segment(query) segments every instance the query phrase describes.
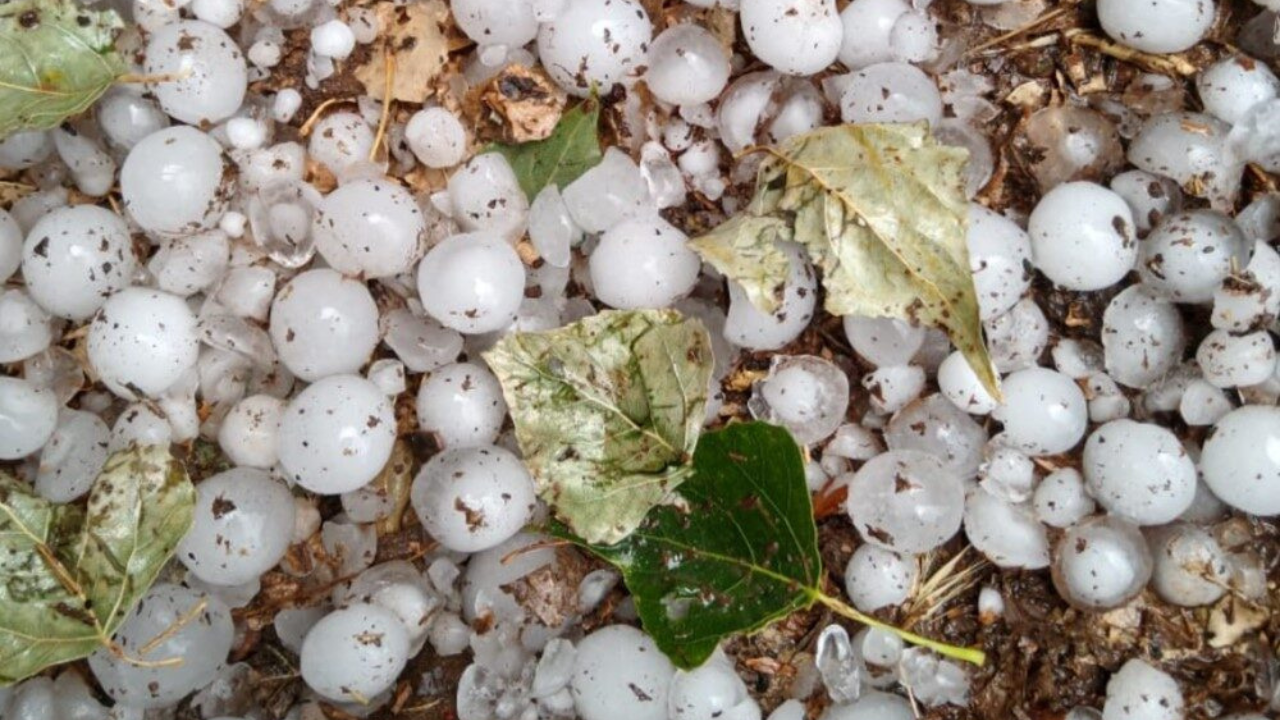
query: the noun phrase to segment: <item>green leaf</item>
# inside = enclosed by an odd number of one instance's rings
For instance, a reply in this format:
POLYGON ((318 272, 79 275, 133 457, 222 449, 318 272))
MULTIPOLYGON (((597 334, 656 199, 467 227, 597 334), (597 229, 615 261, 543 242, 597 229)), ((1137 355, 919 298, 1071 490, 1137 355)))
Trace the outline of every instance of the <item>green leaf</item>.
POLYGON ((18 131, 48 129, 85 110, 126 71, 125 63, 114 47, 115 34, 124 24, 113 10, 87 10, 72 0, 12 0, 0 6, 0 140, 18 131))
POLYGON ((773 313, 780 303, 780 291, 788 276, 789 264, 787 256, 778 246, 778 241, 791 240, 791 226, 780 218, 743 213, 728 220, 710 232, 691 241, 690 247, 722 274, 741 285, 750 301, 764 313, 773 313))
POLYGON ((134 447, 111 455, 92 488, 86 509, 55 505, 32 494, 26 485, 8 476, 0 476, 0 685, 18 681, 52 665, 81 658, 101 647, 114 647, 110 638, 154 580, 192 524, 195 492, 181 465, 162 447, 134 447))
POLYGON ((509 334, 483 355, 499 380, 514 422, 516 437, 541 496, 576 533, 593 542, 617 542, 637 527, 651 507, 665 500, 689 473, 687 465, 702 427, 713 360, 709 336, 700 322, 670 310, 606 311, 552 331, 509 334))
POLYGON ((701 665, 725 636, 757 631, 776 620, 818 602, 851 619, 883 629, 947 655, 982 664, 982 653, 941 644, 886 625, 821 592, 823 572, 810 500, 800 450, 786 429, 758 422, 736 424, 702 437, 693 459, 694 476, 680 487, 680 502, 653 508, 645 522, 627 538, 613 545, 587 543, 572 536, 564 527, 552 527, 552 533, 579 543, 621 570, 645 629, 676 666, 687 669, 701 665))
POLYGON ((598 134, 599 102, 589 99, 565 112, 550 136, 543 140, 518 144, 493 144, 491 149, 504 155, 513 169, 522 189, 531 201, 547 184, 562 188, 599 163, 602 157, 598 134))

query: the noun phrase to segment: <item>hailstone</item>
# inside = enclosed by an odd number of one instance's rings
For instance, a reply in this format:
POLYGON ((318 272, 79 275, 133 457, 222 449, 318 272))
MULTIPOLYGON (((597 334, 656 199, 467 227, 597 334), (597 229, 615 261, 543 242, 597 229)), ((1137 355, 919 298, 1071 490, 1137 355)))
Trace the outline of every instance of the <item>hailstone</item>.
POLYGON ((419 472, 412 485, 411 498, 422 524, 433 537, 449 549, 462 552, 474 552, 494 547, 512 537, 528 522, 536 505, 532 480, 522 462, 508 450, 494 446, 448 448, 430 459, 419 472))

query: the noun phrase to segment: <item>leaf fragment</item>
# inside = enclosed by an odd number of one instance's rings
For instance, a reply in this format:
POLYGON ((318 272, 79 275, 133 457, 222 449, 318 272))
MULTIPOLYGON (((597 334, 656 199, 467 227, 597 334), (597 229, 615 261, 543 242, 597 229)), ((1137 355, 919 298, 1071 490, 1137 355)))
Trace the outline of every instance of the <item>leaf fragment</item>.
POLYGON ((383 101, 387 84, 387 49, 390 48, 394 71, 390 83, 392 100, 411 103, 423 103, 434 93, 433 83, 444 69, 448 58, 448 38, 445 30, 449 24, 449 11, 443 0, 425 0, 409 3, 378 2, 373 7, 382 33, 380 42, 373 45, 369 58, 354 70, 353 75, 363 86, 368 96, 375 100, 383 101))
POLYGON ((765 313, 772 313, 779 307, 781 291, 789 272, 788 256, 778 247, 778 242, 791 239, 791 227, 781 218, 744 213, 731 218, 708 233, 689 242, 690 247, 722 274, 741 285, 751 303, 765 313))
POLYGON ((662 501, 683 481, 703 423, 713 360, 709 335, 701 323, 670 310, 605 311, 562 328, 544 332, 511 333, 483 355, 500 382, 515 425, 516 436, 539 493, 574 532, 593 542, 618 542, 642 522, 648 510, 662 501))
POLYGON ((542 140, 517 144, 493 144, 490 149, 505 156, 512 168, 522 189, 531 200, 547 185, 555 185, 561 189, 599 163, 603 157, 598 132, 600 106, 594 99, 588 99, 565 112, 548 138, 542 140))
POLYGON ((53 504, 33 494, 28 486, 8 476, 0 476, 0 685, 19 681, 49 666, 78 659, 112 643, 112 635, 153 582, 193 522, 195 491, 183 468, 164 447, 134 447, 111 455, 90 492, 87 508, 53 504))
POLYGON ((126 65, 114 46, 115 36, 124 23, 113 10, 88 10, 72 0, 12 0, 0 5, 0 141, 18 131, 48 129, 87 109, 126 71, 126 65))

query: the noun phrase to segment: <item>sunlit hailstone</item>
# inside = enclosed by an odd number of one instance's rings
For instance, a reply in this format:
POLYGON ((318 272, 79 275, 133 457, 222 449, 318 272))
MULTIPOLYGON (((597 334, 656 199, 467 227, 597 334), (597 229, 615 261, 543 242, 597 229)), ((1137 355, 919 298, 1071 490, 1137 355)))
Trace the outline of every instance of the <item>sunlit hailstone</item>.
POLYGON ((36 490, 42 497, 60 503, 71 502, 87 493, 107 460, 110 431, 103 420, 93 413, 65 408, 59 412, 57 427, 42 451, 35 486, 36 490))
POLYGON ((1179 303, 1206 303, 1212 300, 1214 292, 1228 275, 1246 266, 1249 261, 1249 244, 1232 219, 1218 212, 1207 210, 1197 210, 1173 215, 1163 220, 1142 243, 1138 268, 1143 284, 1156 294, 1179 303))
POLYGON ((229 117, 240 108, 247 86, 247 68, 239 44, 218 27, 198 20, 184 20, 168 24, 151 34, 145 53, 144 72, 157 80, 149 85, 164 111, 177 120, 192 125, 213 124, 229 117))
POLYGON ((1029 454, 1044 455, 1064 452, 1075 446, 1083 436, 1088 424, 1088 413, 1084 395, 1075 382, 1061 373, 1043 368, 1029 368, 1012 374, 1005 379, 1003 385, 1004 403, 993 411, 992 416, 1004 424, 1005 436, 1011 443, 1029 454))
POLYGON ((1140 659, 1135 658, 1127 661, 1108 681, 1102 716, 1102 720, 1181 720, 1184 716, 1184 699, 1178 684, 1171 676, 1140 659))
POLYGON ((1057 285, 1072 290, 1087 291, 1098 290, 1115 284, 1131 270, 1138 253, 1138 244, 1131 209, 1120 195, 1096 183, 1080 181, 1064 183, 1055 187, 1041 198, 1029 218, 1028 228, 1036 267, 1057 285))
POLYGON ((532 481, 522 462, 508 450, 494 446, 447 449, 431 458, 420 470, 412 485, 411 500, 423 525, 432 536, 448 549, 464 552, 475 552, 496 546, 514 535, 530 518, 536 503, 532 481))
POLYGON ((789 75, 809 76, 825 68, 835 60, 840 50, 843 37, 843 28, 834 0, 740 0, 740 20, 747 43, 755 56, 776 70, 789 75))
POLYGON ((1199 465, 1205 482, 1217 497, 1238 510, 1261 517, 1280 515, 1280 444, 1280 408, 1250 405, 1231 411, 1217 423, 1203 448, 1199 465))
POLYGON ((1150 550, 1139 528, 1126 520, 1110 516, 1097 516, 1068 529, 1055 546, 1052 568, 1053 582, 1061 596, 1071 604, 1084 610, 1101 611, 1119 607, 1138 595, 1151 577, 1153 566, 1150 550))
POLYGON ((1083 455, 1083 472, 1089 492, 1108 512, 1141 525, 1159 525, 1172 521, 1189 507, 1195 494, 1196 469, 1181 443, 1173 433, 1157 425, 1122 419, 1107 423, 1093 432, 1086 443, 1083 455))
POLYGON ((294 508, 293 499, 287 487, 263 471, 249 468, 236 468, 216 475, 198 484, 194 524, 177 549, 177 557, 194 574, 209 584, 228 586, 250 582, 274 566, 282 557, 292 538, 292 525, 279 519, 292 517, 294 508))
POLYGON ((313 381, 335 374, 356 372, 367 360, 378 343, 378 309, 366 285, 330 269, 315 269, 298 274, 275 296, 270 315, 270 335, 281 361, 299 379, 313 381))
POLYGON ((919 553, 933 549, 952 537, 959 528, 962 520, 964 491, 961 479, 947 469, 938 457, 914 450, 894 450, 882 454, 863 465, 850 481, 846 508, 855 526, 866 541, 897 552, 919 553))
POLYGON ((133 286, 112 295, 101 308, 89 328, 87 346, 89 363, 105 385, 119 396, 128 400, 137 400, 140 395, 157 396, 178 381, 186 371, 194 367, 198 357, 199 343, 195 317, 183 299, 171 294, 133 286))
POLYGON ((92 205, 78 205, 56 209, 39 220, 27 235, 22 251, 22 274, 31 297, 50 314, 81 322, 92 316, 110 294, 128 286, 137 267, 128 227, 115 212, 92 205))
POLYGON ((403 622, 391 611, 376 605, 358 603, 334 611, 322 619, 307 633, 300 652, 300 673, 307 686, 323 697, 335 701, 367 704, 392 686, 409 659, 409 637, 403 622))
POLYGON ((319 494, 340 494, 364 486, 378 474, 389 459, 396 433, 394 413, 386 397, 373 383, 354 375, 334 375, 316 382, 297 395, 286 408, 279 427, 279 458, 281 466, 292 480, 303 487, 319 494))
POLYGON ((167 583, 158 583, 147 592, 119 629, 113 639, 128 656, 145 662, 138 664, 117 656, 103 647, 89 657, 89 665, 104 691, 116 702, 133 708, 150 709, 171 706, 187 695, 214 680, 224 665, 234 639, 235 629, 228 607, 216 597, 184 587, 167 583), (182 659, 180 663, 170 662, 174 658, 182 659))
POLYGON ((582 639, 577 645, 577 655, 570 687, 576 712, 582 720, 613 720, 624 717, 630 720, 668 720, 668 694, 675 668, 647 634, 633 627, 621 625, 611 625, 596 630, 582 639))
POLYGON ((568 92, 584 98, 594 92, 607 92, 616 83, 629 84, 642 65, 652 36, 652 23, 642 4, 634 0, 615 0, 605 3, 594 0, 566 0, 556 17, 540 25, 537 38, 538 55, 543 66, 557 83, 568 92))
POLYGON ((451 236, 430 250, 420 264, 418 272, 418 289, 423 306, 429 314, 445 326, 466 334, 479 334, 504 329, 514 322, 524 294, 525 268, 512 246, 500 236, 489 232, 474 232, 451 236))
POLYGON ((507 412, 500 384, 488 368, 476 363, 466 362, 447 365, 432 372, 422 383, 418 391, 416 407, 420 428, 425 431, 434 432, 446 447, 466 447, 492 444, 497 437, 507 412))
POLYGON ((919 574, 919 567, 914 557, 890 551, 872 544, 863 544, 853 553, 846 567, 844 578, 846 592, 855 607, 864 612, 872 612, 881 608, 899 605, 910 596, 919 574))
POLYGON ((223 216, 233 189, 233 181, 227 172, 221 146, 209 136, 189 126, 178 126, 154 132, 134 146, 121 167, 120 176, 121 195, 127 212, 144 230, 161 235, 183 235, 213 228, 223 216))
POLYGON ((649 49, 645 83, 659 100, 676 105, 695 105, 715 99, 725 87, 731 71, 728 53, 718 39, 703 27, 692 23, 687 23, 669 27, 655 39, 649 49))
POLYGON ((343 274, 371 279, 397 275, 410 271, 425 250, 425 222, 413 196, 398 184, 379 179, 349 181, 331 193, 320 203, 313 221, 313 234, 317 250, 329 266, 343 274))

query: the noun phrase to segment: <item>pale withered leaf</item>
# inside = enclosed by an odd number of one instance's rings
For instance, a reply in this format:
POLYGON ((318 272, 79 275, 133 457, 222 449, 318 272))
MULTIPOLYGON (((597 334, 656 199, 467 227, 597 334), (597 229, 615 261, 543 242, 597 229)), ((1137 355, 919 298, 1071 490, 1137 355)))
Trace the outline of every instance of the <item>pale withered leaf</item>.
POLYGON ((764 313, 774 313, 780 302, 780 294, 789 272, 788 256, 778 247, 778 241, 791 240, 791 226, 785 221, 776 217, 743 213, 724 222, 708 233, 690 241, 689 245, 704 260, 729 279, 738 283, 745 291, 750 302, 764 313))
POLYGON ((75 660, 111 643, 113 633, 150 586, 192 524, 195 492, 181 465, 162 447, 135 447, 112 454, 91 490, 87 509, 55 505, 32 494, 29 487, 9 477, 0 478, 0 684, 16 682, 54 664, 75 660))
POLYGON ((124 25, 114 11, 85 9, 72 0, 12 0, 0 6, 0 140, 21 130, 48 129, 85 110, 125 72, 125 63, 114 48, 115 33, 124 25))
POLYGON ((641 523, 648 511, 683 481, 703 423, 713 359, 708 333, 700 322, 669 310, 606 311, 553 331, 509 334, 484 356, 500 381, 515 424, 516 437, 540 494, 573 531, 591 542, 608 544, 623 539, 641 523))

